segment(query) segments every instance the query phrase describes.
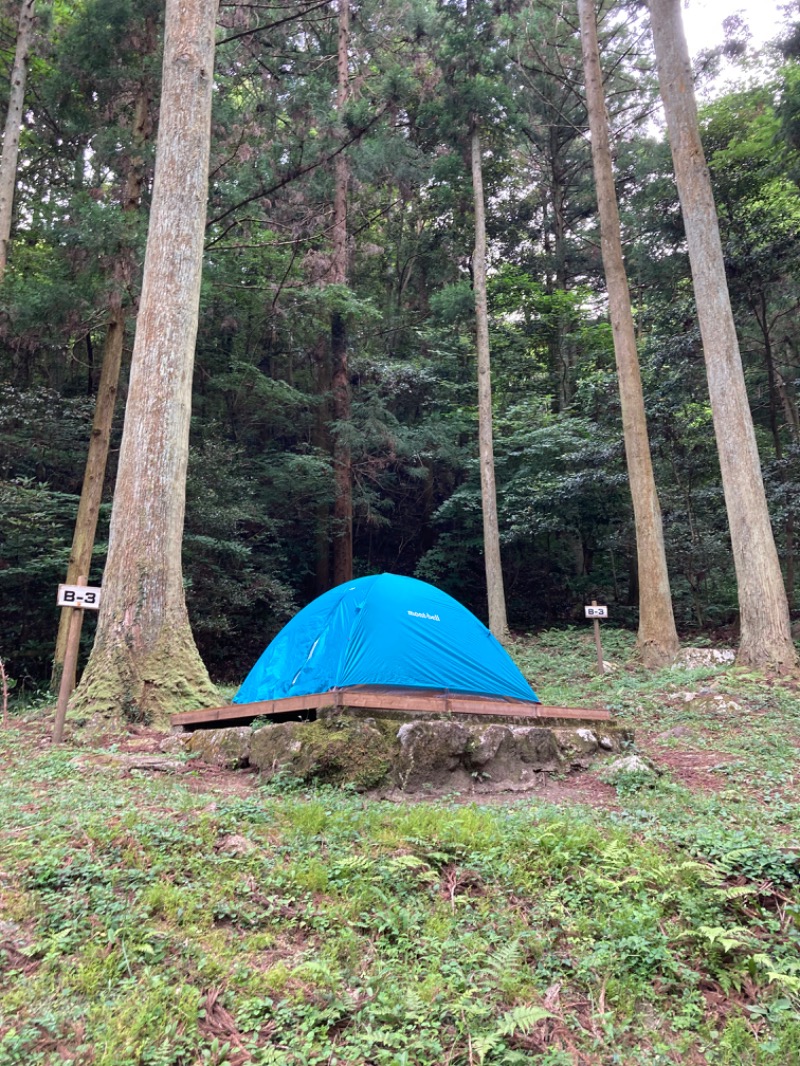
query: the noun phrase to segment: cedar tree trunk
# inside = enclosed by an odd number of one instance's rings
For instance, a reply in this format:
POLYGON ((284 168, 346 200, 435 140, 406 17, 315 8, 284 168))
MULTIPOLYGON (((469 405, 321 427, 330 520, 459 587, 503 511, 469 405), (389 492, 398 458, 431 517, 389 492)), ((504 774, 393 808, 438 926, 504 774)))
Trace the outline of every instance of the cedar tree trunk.
POLYGON ((475 245, 473 259, 473 277, 476 313, 476 338, 478 373, 479 451, 483 521, 483 531, 489 622, 489 629, 498 640, 507 641, 508 631, 500 548, 493 447, 492 405, 486 274, 486 239, 485 212, 480 135, 477 121, 473 120, 470 140, 474 203, 475 231, 475 245))
MULTIPOLYGON (((98 386, 93 424, 66 579, 66 584, 75 584, 80 575, 89 576, 104 483, 124 346, 126 318, 119 293, 114 293, 107 325, 100 380, 98 386)), ((122 211, 133 211, 139 208, 144 181, 144 161, 140 151, 144 144, 148 126, 150 96, 143 86, 137 97, 134 118, 133 138, 135 150, 123 191, 122 211)), ((51 683, 52 691, 58 692, 66 652, 71 610, 61 609, 51 683)), ((76 683, 73 676, 71 687, 76 683)))
POLYGON ((594 0, 578 0, 588 112, 601 233, 601 248, 608 293, 619 386, 626 457, 635 521, 639 595, 638 649, 646 666, 659 667, 674 661, 679 645, 674 619, 664 544, 661 513, 653 472, 630 296, 622 249, 620 224, 609 139, 608 119, 603 88, 594 0))
MULTIPOLYGON (((312 443, 319 453, 329 455, 332 447, 329 430, 330 414, 331 366, 327 339, 321 336, 314 351, 314 383, 318 404, 315 413, 314 425, 312 431, 312 443)), ((315 564, 315 596, 320 596, 331 588, 331 568, 330 505, 327 501, 319 504, 316 510, 315 564)))
POLYGON ((704 347, 711 404, 738 585, 741 626, 741 639, 737 662, 754 667, 792 667, 798 660, 791 637, 788 606, 766 502, 757 447, 727 285, 715 203, 700 138, 690 64, 678 0, 649 0, 659 79, 686 233, 700 328, 704 347))
POLYGON ((6 270, 13 212, 14 195, 25 89, 31 40, 33 31, 35 8, 35 0, 21 0, 16 47, 10 82, 9 100, 0 159, 0 282, 6 270))
MULTIPOLYGON (((351 398, 349 381, 346 319, 340 310, 331 313, 331 383, 333 416, 338 424, 334 439, 333 453, 335 488, 332 537, 334 586, 353 579, 352 461, 347 428, 351 419, 351 398)), ((349 166, 345 154, 341 151, 335 158, 335 178, 332 250, 332 284, 340 286, 347 285, 347 221, 349 166)), ((337 107, 340 119, 349 96, 348 50, 349 46, 349 0, 340 0, 338 24, 337 107)))
POLYGON ((76 706, 103 713, 122 712, 127 719, 164 723, 172 710, 203 705, 217 696, 193 642, 185 604, 181 563, 193 364, 197 329, 207 198, 216 3, 205 0, 167 0, 162 89, 153 196, 129 391, 114 501, 101 609, 93 651, 75 698, 76 706))

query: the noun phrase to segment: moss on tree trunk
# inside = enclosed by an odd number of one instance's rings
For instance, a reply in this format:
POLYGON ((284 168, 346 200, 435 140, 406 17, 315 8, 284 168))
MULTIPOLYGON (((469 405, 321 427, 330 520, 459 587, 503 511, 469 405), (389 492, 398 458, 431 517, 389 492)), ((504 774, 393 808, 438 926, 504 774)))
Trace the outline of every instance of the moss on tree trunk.
POLYGON ((171 714, 211 705, 219 701, 219 694, 212 683, 196 649, 186 617, 181 624, 166 624, 145 643, 136 639, 137 627, 129 627, 127 633, 95 645, 90 662, 71 704, 71 710, 85 716, 110 718, 121 724, 143 723, 159 728, 169 728, 171 714))

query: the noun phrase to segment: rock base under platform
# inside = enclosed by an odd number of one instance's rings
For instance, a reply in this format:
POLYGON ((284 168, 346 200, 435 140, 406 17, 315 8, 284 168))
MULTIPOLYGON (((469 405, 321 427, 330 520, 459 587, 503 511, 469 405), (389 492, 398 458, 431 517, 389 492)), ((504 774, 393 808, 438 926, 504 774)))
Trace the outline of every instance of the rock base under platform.
POLYGON ((361 791, 387 787, 410 793, 433 790, 484 793, 523 790, 538 786, 543 776, 586 768, 599 756, 619 753, 632 742, 632 732, 604 722, 602 728, 588 725, 524 725, 493 721, 474 722, 454 719, 353 714, 346 708, 311 722, 286 722, 261 726, 202 730, 180 737, 187 750, 213 764, 233 768, 249 766, 257 768, 268 781, 278 775, 305 782, 317 781, 349 786, 361 791))

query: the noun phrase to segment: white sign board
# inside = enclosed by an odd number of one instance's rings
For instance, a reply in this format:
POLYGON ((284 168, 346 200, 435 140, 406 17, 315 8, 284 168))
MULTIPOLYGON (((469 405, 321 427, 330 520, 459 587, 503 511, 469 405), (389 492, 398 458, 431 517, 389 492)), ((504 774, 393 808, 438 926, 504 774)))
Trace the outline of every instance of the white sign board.
POLYGON ((604 618, 608 618, 608 610, 607 606, 585 606, 585 616, 588 618, 593 618, 597 619, 604 618))
POLYGON ((97 587, 89 587, 61 584, 58 589, 57 605, 61 607, 70 607, 94 610, 99 610, 100 605, 101 589, 97 587))

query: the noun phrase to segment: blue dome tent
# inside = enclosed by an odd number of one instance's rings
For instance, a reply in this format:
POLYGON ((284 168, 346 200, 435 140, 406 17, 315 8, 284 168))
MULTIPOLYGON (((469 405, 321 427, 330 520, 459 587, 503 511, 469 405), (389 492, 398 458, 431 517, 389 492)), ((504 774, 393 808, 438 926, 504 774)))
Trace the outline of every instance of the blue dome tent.
POLYGON ((362 686, 436 691, 537 703, 538 698, 500 643, 472 613, 444 592, 420 580, 386 573, 349 581, 325 593, 301 610, 278 634, 258 660, 234 698, 235 705, 297 697, 362 686))

